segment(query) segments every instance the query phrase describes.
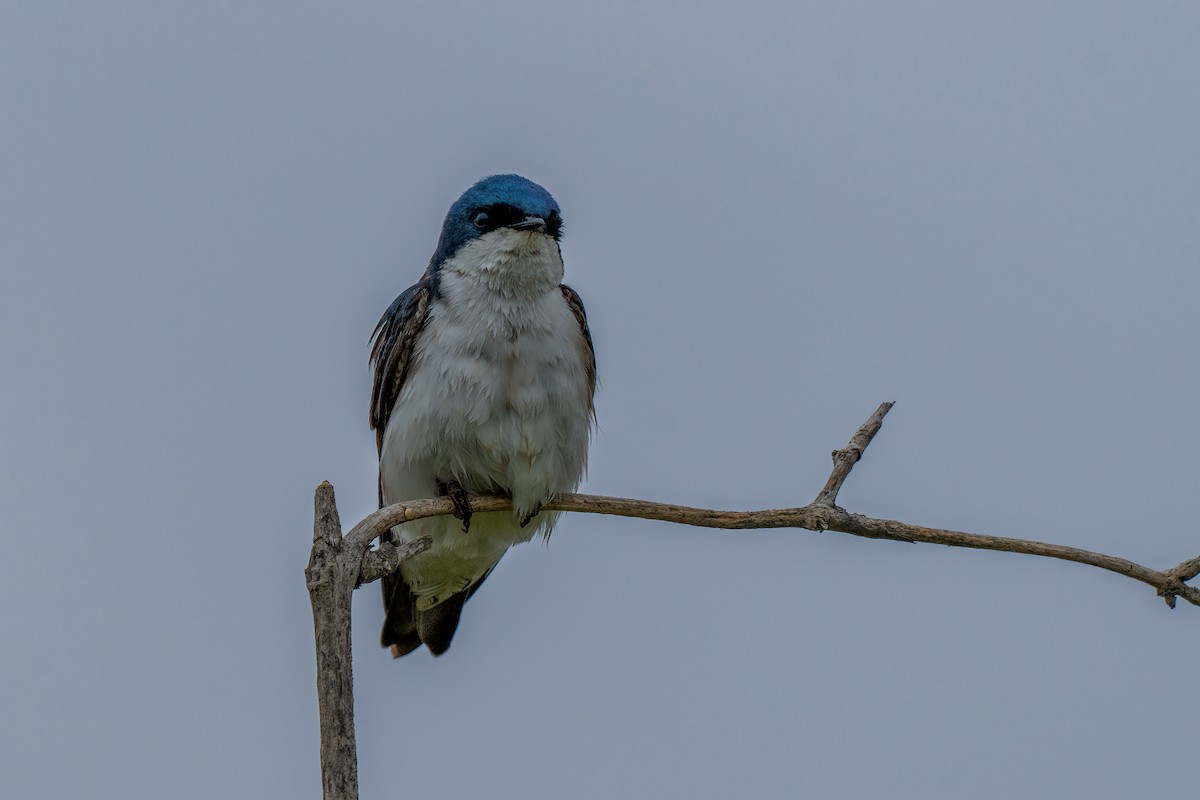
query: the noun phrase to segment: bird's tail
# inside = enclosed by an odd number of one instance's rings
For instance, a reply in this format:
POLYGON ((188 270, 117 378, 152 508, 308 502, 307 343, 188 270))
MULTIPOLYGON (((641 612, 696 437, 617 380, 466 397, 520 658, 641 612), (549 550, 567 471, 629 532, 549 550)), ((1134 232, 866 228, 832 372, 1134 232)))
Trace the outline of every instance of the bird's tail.
POLYGON ((435 606, 423 611, 417 609, 413 594, 398 572, 385 578, 383 582, 385 617, 381 638, 381 645, 390 649, 394 658, 406 655, 424 644, 435 657, 443 654, 449 647, 459 623, 464 605, 481 581, 461 592, 450 596, 435 606))

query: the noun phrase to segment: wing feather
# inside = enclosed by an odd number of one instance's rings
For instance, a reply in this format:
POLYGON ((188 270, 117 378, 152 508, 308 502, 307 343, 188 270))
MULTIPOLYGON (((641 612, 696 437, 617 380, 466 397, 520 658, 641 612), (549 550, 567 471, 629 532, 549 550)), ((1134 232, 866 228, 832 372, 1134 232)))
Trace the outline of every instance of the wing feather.
MULTIPOLYGON (((403 292, 385 312, 372 334, 370 360, 374 368, 369 414, 370 427, 376 431, 377 449, 381 454, 384 434, 397 399, 408 376, 418 338, 427 320, 430 300, 433 293, 433 280, 428 271, 420 282, 403 292)), ((422 642, 418 632, 416 614, 409 588, 398 571, 382 579, 383 596, 386 613, 382 636, 383 646, 391 646, 394 657, 398 657, 420 646, 422 642)), ((381 541, 393 541, 393 533, 389 530, 381 537, 381 541)), ((379 506, 383 506, 382 481, 379 477, 379 506)))
POLYGON ((595 391, 597 378, 596 360, 593 342, 587 322, 586 313, 582 300, 576 291, 564 284, 559 287, 571 310, 579 324, 582 337, 587 349, 586 369, 589 386, 589 413, 594 414, 594 410, 591 406, 595 391))
POLYGON ((369 414, 370 427, 376 431, 377 449, 381 453, 384 434, 392 411, 408 375, 418 337, 427 320, 433 285, 428 273, 420 282, 403 292, 384 313, 373 333, 370 360, 375 367, 369 414))

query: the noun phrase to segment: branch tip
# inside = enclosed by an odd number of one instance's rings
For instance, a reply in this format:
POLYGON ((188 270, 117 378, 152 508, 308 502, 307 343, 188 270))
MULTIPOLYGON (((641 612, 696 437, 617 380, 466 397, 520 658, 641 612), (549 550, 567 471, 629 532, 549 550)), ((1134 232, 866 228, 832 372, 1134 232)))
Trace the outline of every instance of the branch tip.
POLYGON ((1200 575, 1200 555, 1195 558, 1190 559, 1183 562, 1169 570, 1168 574, 1178 579, 1182 582, 1188 581, 1200 575))
POLYGON ((324 481, 316 488, 314 495, 314 543, 323 542, 332 547, 340 546, 341 538, 341 527, 339 515, 337 510, 334 489, 331 483, 324 481))

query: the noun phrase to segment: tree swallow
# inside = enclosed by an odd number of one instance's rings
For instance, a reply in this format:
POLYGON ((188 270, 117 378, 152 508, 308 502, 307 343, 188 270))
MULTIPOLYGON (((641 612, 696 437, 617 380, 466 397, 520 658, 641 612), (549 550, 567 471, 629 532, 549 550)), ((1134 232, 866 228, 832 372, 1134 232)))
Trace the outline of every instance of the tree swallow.
POLYGON ((564 269, 559 245, 563 224, 559 205, 544 188, 516 174, 485 177, 469 189, 450 207, 434 254, 419 282, 402 293, 385 312, 372 335, 373 385, 369 420, 378 440, 380 505, 445 494, 455 503, 458 518, 443 516, 405 523, 387 534, 394 543, 429 535, 433 546, 382 581, 386 616, 380 642, 398 658, 424 645, 437 657, 448 649, 465 605, 510 546, 550 532, 558 514, 540 510, 555 493, 575 491, 583 475, 592 424, 597 365, 583 305, 577 293, 562 283, 564 269), (503 494, 512 497, 514 511, 470 514, 466 494, 503 494))

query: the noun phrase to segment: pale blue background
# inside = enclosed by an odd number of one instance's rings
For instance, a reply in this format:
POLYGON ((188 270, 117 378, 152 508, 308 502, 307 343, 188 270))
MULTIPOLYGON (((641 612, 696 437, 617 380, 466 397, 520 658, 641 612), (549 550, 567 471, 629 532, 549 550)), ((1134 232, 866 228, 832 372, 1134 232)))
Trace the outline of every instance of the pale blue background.
MULTIPOLYGON (((737 509, 804 504, 822 487, 832 451, 886 398, 899 403, 841 496, 851 510, 913 522, 1053 540, 1166 567, 1200 552, 1195 522, 1200 269, 1200 7, 1193 3, 1066 3, 1020 3, 461 4, 5 3, 0 10, 0 443, 0 794, 6 797, 205 798, 318 797, 319 789, 311 620, 303 581, 315 485, 332 480, 347 524, 374 509, 374 439, 367 427, 366 339, 381 311, 423 271, 446 207, 483 174, 515 170, 547 185, 565 209, 568 278, 587 301, 603 380, 587 491, 737 509)), ((785 531, 726 533, 578 515, 565 520, 550 544, 514 550, 470 605, 450 654, 393 661, 374 645, 382 613, 374 586, 357 597, 355 637, 361 771, 364 798, 1090 797, 1185 796, 1195 792, 1200 608, 1166 609, 1150 588, 1097 570, 1039 559, 785 531)))

